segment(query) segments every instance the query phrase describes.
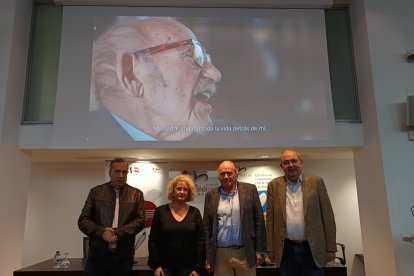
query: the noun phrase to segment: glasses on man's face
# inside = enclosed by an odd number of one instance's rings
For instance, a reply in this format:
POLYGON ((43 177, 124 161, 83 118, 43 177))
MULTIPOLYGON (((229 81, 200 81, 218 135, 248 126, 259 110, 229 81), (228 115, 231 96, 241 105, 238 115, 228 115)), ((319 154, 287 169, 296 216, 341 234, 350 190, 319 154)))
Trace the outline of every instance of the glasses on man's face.
POLYGON ((285 166, 286 166, 290 164, 295 165, 299 163, 301 161, 297 159, 291 159, 289 160, 284 160, 280 163, 285 166))
POLYGON ((220 175, 219 176, 222 178, 226 177, 226 176, 230 178, 234 176, 235 174, 232 172, 222 172, 218 174, 220 175))
POLYGON ((192 47, 192 56, 195 62, 202 68, 206 61, 211 62, 211 58, 210 57, 206 52, 205 48, 198 41, 194 39, 187 39, 189 40, 185 40, 169 43, 167 43, 140 50, 136 52, 134 52, 134 55, 145 54, 153 54, 180 47, 191 45, 192 47))

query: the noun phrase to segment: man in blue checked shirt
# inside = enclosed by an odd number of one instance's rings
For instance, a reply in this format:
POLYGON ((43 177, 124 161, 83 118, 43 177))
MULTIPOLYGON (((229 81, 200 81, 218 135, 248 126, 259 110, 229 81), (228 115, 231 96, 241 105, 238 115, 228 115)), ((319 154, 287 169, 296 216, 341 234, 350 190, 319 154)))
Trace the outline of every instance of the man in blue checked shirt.
POLYGON ((214 276, 243 275, 247 275, 252 276, 256 275, 256 266, 261 264, 264 260, 266 251, 266 236, 264 219, 261 205, 256 186, 252 184, 237 181, 238 175, 235 164, 231 161, 223 161, 219 166, 217 171, 221 186, 206 193, 203 219, 206 245, 206 268, 208 272, 214 272, 214 276))

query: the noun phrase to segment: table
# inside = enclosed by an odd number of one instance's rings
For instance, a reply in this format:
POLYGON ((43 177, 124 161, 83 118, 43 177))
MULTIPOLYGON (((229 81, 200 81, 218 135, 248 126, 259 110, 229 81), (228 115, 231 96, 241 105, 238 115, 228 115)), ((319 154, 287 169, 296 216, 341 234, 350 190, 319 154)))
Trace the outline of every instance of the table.
MULTIPOLYGON (((52 266, 53 260, 51 259, 41 262, 37 264, 20 269, 13 272, 13 276, 73 276, 82 276, 83 274, 84 258, 69 258, 71 265, 69 269, 61 270, 54 270, 52 266)), ((146 258, 135 258, 136 262, 133 267, 133 276, 153 276, 153 272, 146 264, 146 258)), ((325 276, 347 276, 347 270, 346 266, 344 266, 337 264, 339 265, 325 267, 325 276)), ((265 266, 261 266, 257 268, 257 276, 277 276, 279 275, 278 271, 276 267, 271 265, 267 265, 265 266)))
MULTIPOLYGON (((347 276, 347 267, 340 264, 336 264, 335 266, 326 266, 325 269, 325 276, 347 276)), ((277 268, 273 265, 268 265, 266 266, 260 266, 256 268, 256 272, 257 276, 279 276, 279 272, 277 268)))
MULTIPOLYGON (((84 258, 69 258, 71 264, 69 269, 53 270, 53 259, 51 259, 17 270, 13 272, 13 276, 21 276, 25 275, 30 276, 76 276, 83 276, 84 258)), ((133 275, 146 276, 153 276, 153 272, 146 264, 146 258, 136 258, 135 260, 136 262, 133 267, 133 275)))

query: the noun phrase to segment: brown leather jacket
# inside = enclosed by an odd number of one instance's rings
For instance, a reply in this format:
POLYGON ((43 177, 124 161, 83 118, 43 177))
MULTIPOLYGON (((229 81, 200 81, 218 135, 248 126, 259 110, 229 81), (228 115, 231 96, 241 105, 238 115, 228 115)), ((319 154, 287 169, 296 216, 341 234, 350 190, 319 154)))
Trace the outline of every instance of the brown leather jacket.
MULTIPOLYGON (((78 220, 78 226, 81 231, 89 237, 89 251, 88 256, 99 257, 107 255, 109 251, 108 243, 104 241, 102 237, 105 227, 112 227, 114 215, 116 197, 114 188, 109 181, 107 183, 94 187, 90 191, 84 206, 78 220)), ((145 227, 145 218, 144 199, 142 191, 126 184, 120 193, 119 206, 119 215, 118 226, 115 231, 118 237, 116 253, 119 258, 133 257, 135 252, 134 246, 136 234, 140 232, 145 227)))

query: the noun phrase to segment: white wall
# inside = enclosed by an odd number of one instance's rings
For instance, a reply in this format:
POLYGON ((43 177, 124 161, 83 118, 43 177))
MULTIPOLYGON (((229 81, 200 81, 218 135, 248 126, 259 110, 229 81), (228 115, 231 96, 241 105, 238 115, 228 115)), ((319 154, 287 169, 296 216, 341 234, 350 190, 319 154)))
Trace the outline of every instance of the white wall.
POLYGON ((405 109, 406 97, 408 93, 414 94, 414 65, 407 62, 403 56, 407 50, 414 48, 414 18, 412 12, 414 8, 414 2, 399 0, 397 5, 388 1, 367 1, 366 8, 368 12, 367 17, 369 35, 371 39, 370 45, 376 98, 376 104, 378 115, 379 129, 384 166, 384 172, 389 210, 390 222, 397 275, 404 276, 414 275, 414 250, 410 245, 401 242, 401 234, 414 234, 414 219, 409 208, 414 204, 414 187, 413 183, 414 173, 413 169, 414 159, 414 142, 408 140, 405 125, 405 109))
POLYGON ((352 2, 352 16, 359 91, 366 143, 364 147, 354 151, 356 174, 361 221, 366 273, 373 276, 411 276, 414 272, 414 251, 410 245, 401 242, 401 234, 414 232, 414 219, 409 209, 414 203, 414 186, 412 182, 414 177, 414 144, 408 140, 405 125, 405 104, 408 91, 413 91, 414 83, 414 70, 413 63, 408 63, 404 57, 406 51, 414 48, 414 18, 412 14, 414 7, 414 1, 365 0, 352 2))
POLYGON ((0 217, 2 233, 0 256, 0 275, 12 275, 12 271, 21 267, 21 258, 23 250, 23 241, 26 209, 27 191, 30 169, 30 159, 28 155, 20 151, 17 147, 23 98, 27 47, 30 19, 30 10, 31 2, 22 0, 5 0, 0 2, 0 129, 0 217), (21 13, 19 19, 15 16, 17 12, 21 13))
MULTIPOLYGON (((64 252, 70 252, 70 257, 82 257, 82 240, 83 234, 78 230, 77 221, 88 192, 90 188, 104 182, 106 164, 102 163, 32 163, 31 180, 27 210, 24 244, 23 265, 27 266, 51 258, 55 250, 60 250, 64 252)), ((348 160, 310 160, 306 161, 304 170, 324 177, 333 204, 338 230, 337 241, 346 244, 349 275, 356 276, 364 275, 362 270, 352 272, 354 253, 362 253, 362 248, 355 180, 353 166, 353 160, 348 160)), ((215 170, 218 163, 210 162, 194 162, 190 164, 182 163, 170 163, 169 167, 174 170, 188 169, 199 172, 207 170, 215 170)), ((274 167, 279 167, 276 162, 274 167)))
POLYGON ((100 162, 98 163, 32 163, 31 181, 27 206, 26 229, 24 236, 23 266, 30 265, 53 257, 55 251, 68 252, 70 253, 69 257, 82 257, 82 238, 84 235, 78 230, 77 221, 89 191, 92 187, 105 182, 105 174, 106 162, 100 162))

